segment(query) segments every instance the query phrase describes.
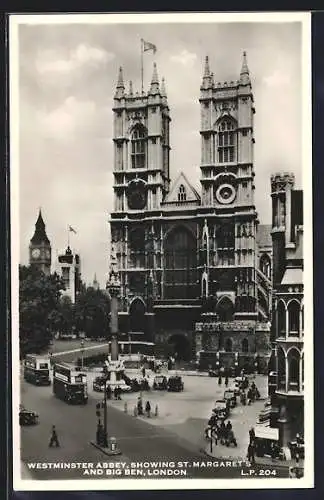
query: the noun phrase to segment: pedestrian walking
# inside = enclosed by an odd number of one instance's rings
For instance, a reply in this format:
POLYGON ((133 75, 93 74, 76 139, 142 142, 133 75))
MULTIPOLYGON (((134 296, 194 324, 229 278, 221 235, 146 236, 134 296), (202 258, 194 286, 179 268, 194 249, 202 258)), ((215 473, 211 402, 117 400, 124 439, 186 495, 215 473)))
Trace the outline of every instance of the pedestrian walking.
POLYGON ((223 444, 225 443, 226 435, 226 428, 224 420, 222 420, 222 421, 219 428, 219 436, 221 444, 223 444))
POLYGON ((222 383, 222 376, 220 375, 218 379, 218 385, 221 385, 222 383))
POLYGON ((249 435, 250 441, 249 441, 250 443, 255 441, 255 431, 253 427, 251 427, 249 431, 249 435))
POLYGON ((249 462, 253 465, 255 464, 255 442, 251 440, 248 446, 247 457, 249 462))
POLYGON ((144 365, 142 368, 142 374, 143 378, 145 378, 146 372, 144 365))
POLYGON ((137 407, 138 415, 143 415, 143 405, 141 397, 139 397, 137 403, 137 407))
POLYGON ((227 375, 225 378, 225 385, 227 389, 229 383, 229 379, 227 375))
POLYGON ((151 406, 149 401, 147 401, 145 406, 145 410, 148 418, 150 418, 151 414, 151 406))
POLYGON ((118 398, 118 390, 117 385, 114 390, 114 397, 116 401, 118 398))
POLYGON ((55 444, 56 447, 60 447, 60 445, 58 439, 57 432, 55 426, 55 425, 52 426, 52 430, 51 437, 49 443, 49 447, 51 447, 55 444))
POLYGON ((110 400, 112 395, 112 391, 110 385, 108 385, 106 391, 108 401, 109 400, 110 400))

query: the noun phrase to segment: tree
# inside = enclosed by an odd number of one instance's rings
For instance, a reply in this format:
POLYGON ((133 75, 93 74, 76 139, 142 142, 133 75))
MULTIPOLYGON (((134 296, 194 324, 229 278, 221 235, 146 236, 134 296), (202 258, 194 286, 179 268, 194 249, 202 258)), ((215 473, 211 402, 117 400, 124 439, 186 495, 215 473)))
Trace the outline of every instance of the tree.
POLYGON ((55 322, 55 318, 64 284, 61 278, 55 273, 48 276, 34 267, 19 266, 19 314, 20 328, 19 333, 21 356, 33 352, 37 353, 48 347, 56 327, 55 322))
POLYGON ((109 297, 101 290, 96 290, 92 287, 89 287, 81 292, 77 298, 75 306, 75 326, 77 331, 84 332, 87 337, 91 338, 102 337, 106 337, 110 331, 109 323, 110 303, 109 297))
POLYGON ((54 313, 52 318, 53 326, 55 323, 55 328, 56 332, 58 332, 63 335, 70 335, 72 332, 74 324, 74 306, 69 296, 63 295, 60 299, 58 305, 58 309, 54 313))

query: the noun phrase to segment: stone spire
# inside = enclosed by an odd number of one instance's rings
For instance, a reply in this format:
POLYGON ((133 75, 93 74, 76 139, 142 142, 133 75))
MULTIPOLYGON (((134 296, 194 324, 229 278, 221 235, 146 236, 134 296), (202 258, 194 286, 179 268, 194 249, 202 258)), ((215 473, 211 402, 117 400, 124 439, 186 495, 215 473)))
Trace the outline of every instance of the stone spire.
POLYGON ((241 70, 240 75, 240 80, 239 80, 241 85, 246 85, 250 84, 250 80, 249 71, 247 63, 247 58, 245 50, 243 53, 243 58, 241 70))
POLYGON ((163 97, 167 97, 165 84, 165 80, 163 76, 161 86, 161 96, 163 97))
POLYGON ((37 220, 35 226, 35 231, 31 241, 32 244, 46 243, 49 244, 50 242, 47 236, 46 231, 45 224, 42 217, 41 209, 39 207, 39 212, 37 220))
POLYGON ((121 66, 119 69, 118 79, 116 89, 115 97, 118 98, 123 97, 124 95, 125 89, 123 77, 123 71, 121 66))
POLYGON ((131 80, 129 83, 129 96, 132 97, 133 95, 133 84, 131 80))
POLYGON ((205 61, 204 71, 201 89, 207 89, 211 87, 212 83, 212 77, 210 71, 209 62, 209 58, 210 57, 206 56, 205 61))
POLYGON ((99 288, 99 284, 98 282, 96 272, 94 275, 93 284, 93 288, 96 290, 100 289, 99 288))
POLYGON ((150 89, 149 94, 155 94, 159 93, 159 82, 157 70, 157 66, 155 62, 154 63, 153 68, 153 72, 152 76, 151 85, 150 89))

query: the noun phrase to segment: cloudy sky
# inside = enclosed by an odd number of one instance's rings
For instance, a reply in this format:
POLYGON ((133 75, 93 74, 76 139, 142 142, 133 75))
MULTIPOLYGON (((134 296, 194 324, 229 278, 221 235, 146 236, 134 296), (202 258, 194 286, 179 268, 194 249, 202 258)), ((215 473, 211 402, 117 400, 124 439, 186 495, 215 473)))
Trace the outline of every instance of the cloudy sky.
POLYGON ((256 205, 262 223, 270 223, 270 175, 277 170, 295 172, 297 186, 301 187, 301 28, 299 23, 215 23, 210 24, 111 24, 19 25, 19 51, 20 181, 20 261, 28 264, 28 245, 33 233, 39 207, 41 207, 53 250, 53 257, 66 246, 68 223, 77 230, 78 235, 71 235, 71 243, 81 253, 83 278, 89 283, 96 272, 101 285, 105 284, 108 267, 109 237, 108 217, 113 205, 112 177, 113 159, 112 128, 112 103, 119 65, 123 65, 125 82, 133 81, 134 90, 140 90, 140 37, 155 44, 158 50, 154 57, 150 52, 145 54, 145 87, 147 90, 152 73, 153 60, 157 62, 159 77, 165 77, 172 119, 171 130, 171 177, 174 181, 181 169, 193 184, 199 188, 200 138, 199 134, 200 114, 198 99, 205 55, 209 55, 211 69, 215 75, 215 82, 238 79, 243 49, 247 52, 255 99, 255 139, 256 205))

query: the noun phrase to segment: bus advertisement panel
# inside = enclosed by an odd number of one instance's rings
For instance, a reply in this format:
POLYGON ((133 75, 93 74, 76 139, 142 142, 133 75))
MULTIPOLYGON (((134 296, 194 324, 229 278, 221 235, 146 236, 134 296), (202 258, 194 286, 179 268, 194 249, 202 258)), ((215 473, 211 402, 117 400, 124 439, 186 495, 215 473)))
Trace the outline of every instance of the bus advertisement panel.
POLYGON ((60 399, 71 404, 86 404, 88 400, 87 379, 86 374, 78 372, 75 368, 67 365, 59 364, 55 364, 53 371, 53 394, 60 399))
POLYGON ((27 354, 24 361, 24 380, 25 380, 36 385, 47 385, 51 385, 49 367, 50 369, 50 361, 48 357, 27 354))

